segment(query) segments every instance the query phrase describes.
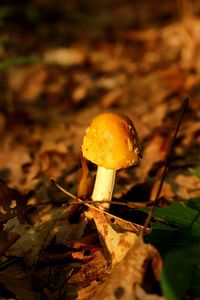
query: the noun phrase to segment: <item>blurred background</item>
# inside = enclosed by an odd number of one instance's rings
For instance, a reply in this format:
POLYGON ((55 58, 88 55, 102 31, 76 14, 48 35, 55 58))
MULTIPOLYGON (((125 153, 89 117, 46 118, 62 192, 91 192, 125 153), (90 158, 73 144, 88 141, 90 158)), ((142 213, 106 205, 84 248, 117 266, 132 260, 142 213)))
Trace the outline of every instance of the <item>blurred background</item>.
MULTIPOLYGON (((168 255, 166 278, 171 278, 172 287, 166 299, 181 299, 188 288, 189 294, 183 299, 197 299, 200 293, 199 288, 199 238, 200 151, 200 0, 93 0, 29 0, 0 0, 0 259, 0 298, 35 299, 72 299, 72 284, 78 284, 81 288, 92 282, 99 283, 108 272, 106 264, 96 252, 96 240, 86 237, 91 234, 90 227, 84 226, 84 218, 78 213, 73 222, 68 213, 71 199, 53 185, 50 179, 54 179, 76 197, 79 180, 89 193, 78 196, 90 199, 89 185, 95 177, 97 167, 91 163, 81 171, 81 145, 86 128, 97 114, 106 111, 124 112, 134 123, 141 143, 143 156, 137 165, 117 172, 113 201, 129 201, 136 208, 155 200, 172 137, 184 98, 189 96, 189 105, 185 110, 184 117, 174 145, 173 155, 169 158, 169 169, 159 198, 161 209, 172 203, 167 209, 168 219, 161 214, 162 223, 156 223, 151 242, 168 255), (3 234, 7 229, 9 238, 13 232, 18 234, 7 246, 3 234), (188 207, 179 203, 196 197, 188 207), (13 243, 14 251, 6 252, 13 243), (177 247, 181 252, 169 252, 177 247), (78 240, 77 246, 70 243, 78 240), (87 248, 78 241, 88 244, 87 248), (101 276, 101 269, 105 270, 101 276)), ((139 269, 145 279, 142 286, 146 291, 160 293, 160 288, 154 282, 157 266, 153 253, 137 246, 134 266, 135 276, 131 273, 130 278, 138 278, 139 269), (148 269, 144 273, 144 262, 148 269)), ((145 214, 121 205, 111 205, 111 213, 143 225, 145 214)), ((119 277, 111 295, 122 297, 128 292, 121 287, 124 278, 119 277)), ((119 228, 114 216, 108 223, 119 228)), ((153 297, 145 292, 138 299, 153 297)), ((130 244, 118 242, 119 248, 130 244)), ((168 279, 164 284, 169 287, 168 279)), ((90 284, 93 291, 95 285, 90 284)))

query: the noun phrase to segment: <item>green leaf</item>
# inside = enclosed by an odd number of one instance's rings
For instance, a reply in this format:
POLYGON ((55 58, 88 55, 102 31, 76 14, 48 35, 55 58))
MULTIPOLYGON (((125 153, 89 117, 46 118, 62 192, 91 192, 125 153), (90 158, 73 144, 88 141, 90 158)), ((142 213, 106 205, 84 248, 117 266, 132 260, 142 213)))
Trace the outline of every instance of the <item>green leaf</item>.
POLYGON ((154 244, 161 253, 164 259, 164 264, 161 276, 161 286, 163 293, 167 300, 179 300, 183 298, 188 291, 199 298, 200 294, 200 284, 199 286, 200 278, 200 198, 194 198, 182 204, 174 202, 169 206, 165 208, 156 208, 154 216, 161 220, 158 222, 153 222, 152 226, 153 228, 151 234, 145 237, 146 241, 154 244))
POLYGON ((3 24, 7 19, 15 17, 20 17, 28 21, 36 23, 40 18, 41 16, 40 8, 36 6, 32 5, 20 5, 20 6, 16 4, 17 5, 7 5, 1 6, 0 11, 0 24, 3 24))
POLYGON ((200 293, 198 285, 199 281, 200 269, 200 244, 196 247, 189 247, 182 249, 171 251, 164 257, 164 264, 161 276, 161 287, 164 294, 167 300, 180 300, 186 293, 189 289, 193 289, 197 296, 200 293), (197 286, 194 285, 197 284, 197 286))
POLYGON ((0 62, 0 70, 5 69, 13 65, 18 65, 34 63, 42 61, 40 57, 36 55, 31 55, 33 56, 20 56, 4 60, 0 62))
POLYGON ((167 300, 180 300, 186 293, 190 289, 195 295, 200 296, 200 290, 199 284, 200 280, 200 222, 199 199, 195 197, 188 207, 189 202, 182 204, 175 202, 168 207, 164 208, 155 208, 155 216, 160 219, 161 219, 167 223, 153 223, 153 229, 150 235, 146 236, 146 240, 154 244, 160 251, 164 258, 164 264, 161 276, 161 286, 163 293, 167 300))
POLYGON ((199 232, 196 232, 193 227, 189 227, 173 230, 169 230, 166 226, 166 229, 155 229, 155 227, 154 227, 151 234, 145 237, 145 241, 147 242, 155 245, 161 253, 163 255, 164 255, 168 252, 175 249, 186 248, 190 245, 200 245, 200 236, 199 232))
POLYGON ((200 179, 200 170, 198 169, 188 168, 190 172, 198 178, 200 179))
POLYGON ((187 206, 200 212, 200 198, 198 197, 196 198, 192 198, 189 200, 184 203, 187 205, 187 206))
MULTIPOLYGON (((179 227, 183 227, 191 225, 195 219, 197 215, 197 211, 194 209, 189 207, 184 204, 181 204, 177 202, 173 202, 171 205, 165 208, 157 208, 155 209, 155 213, 154 215, 159 218, 164 220, 170 224, 171 224, 175 225, 179 227)), ((194 222, 193 226, 197 227, 197 230, 198 228, 200 233, 200 219, 198 219, 194 222)))
POLYGON ((174 202, 169 207, 163 208, 155 208, 155 216, 165 221, 167 224, 153 223, 152 225, 153 229, 151 233, 145 237, 146 241, 154 244, 159 250, 162 254, 168 253, 168 251, 182 247, 188 247, 188 245, 200 245, 200 213, 196 210, 185 205, 174 202))

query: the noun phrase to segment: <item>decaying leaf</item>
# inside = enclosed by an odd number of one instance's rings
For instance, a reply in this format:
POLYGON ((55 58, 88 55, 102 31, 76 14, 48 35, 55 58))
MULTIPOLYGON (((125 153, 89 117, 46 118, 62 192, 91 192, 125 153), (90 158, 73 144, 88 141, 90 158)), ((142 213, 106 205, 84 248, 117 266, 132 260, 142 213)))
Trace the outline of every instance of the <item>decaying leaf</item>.
POLYGON ((10 219, 18 215, 22 214, 26 211, 28 207, 24 196, 18 191, 14 189, 9 188, 7 184, 1 178, 0 180, 0 224, 4 223, 10 219))
POLYGON ((121 218, 118 223, 118 218, 114 216, 107 214, 90 206, 89 214, 87 213, 88 216, 93 218, 95 222, 100 240, 102 245, 103 252, 108 262, 112 267, 119 263, 125 256, 130 249, 134 244, 136 240, 138 235, 142 232, 142 228, 140 226, 127 221, 123 221, 121 218))
MULTIPOLYGON (((141 295, 141 291, 138 287, 145 284, 145 275, 149 266, 152 265, 152 272, 150 276, 152 276, 152 282, 158 280, 159 280, 160 273, 162 265, 162 261, 160 256, 156 249, 150 245, 145 244, 142 239, 140 235, 135 238, 135 242, 129 250, 127 254, 124 258, 112 271, 111 275, 108 276, 104 282, 91 291, 90 292, 90 296, 86 299, 95 299, 93 300, 102 299, 107 299, 111 300, 120 299, 126 300, 135 299, 143 299, 137 296, 141 295)), ((79 292, 79 299, 84 299, 84 290, 79 292)))
POLYGON ((8 233, 1 225, 0 228, 0 256, 1 258, 4 254, 5 256, 6 251, 18 240, 20 236, 19 235, 15 233, 9 234, 8 233))
POLYGON ((42 294, 36 291, 35 291, 33 283, 30 276, 24 272, 22 266, 18 265, 14 265, 9 267, 5 270, 0 272, 0 283, 3 283, 8 290, 16 295, 16 298, 22 300, 28 300, 26 299, 35 300, 41 300, 43 299, 42 294))
MULTIPOLYGON (((162 190, 159 197, 165 197, 167 199, 173 199, 174 195, 173 190, 172 192, 172 188, 170 184, 166 182, 164 182, 162 189, 162 190)), ((156 181, 152 187, 150 195, 150 200, 153 201, 156 199, 157 192, 160 184, 160 180, 156 181)))
MULTIPOLYGON (((172 160, 161 195, 173 202, 171 207, 166 208, 167 219, 157 215, 157 207, 154 212, 156 220, 162 219, 171 225, 157 222, 153 223, 152 235, 147 235, 148 240, 166 253, 171 246, 187 247, 192 242, 199 243, 199 213, 198 204, 200 188, 198 179, 188 173, 188 167, 199 168, 199 146, 200 116, 199 93, 200 71, 200 21, 197 15, 200 10, 200 1, 176 0, 178 4, 184 5, 190 3, 195 9, 185 17, 172 0, 157 6, 157 0, 147 1, 83 1, 60 1, 59 4, 44 0, 30 0, 30 6, 7 5, 0 15, 1 30, 0 45, 1 92, 0 97, 0 178, 8 182, 8 186, 0 180, 0 257, 0 299, 10 297, 20 299, 50 300, 67 299, 141 299, 161 299, 153 287, 158 277, 161 261, 155 249, 143 242, 138 235, 144 230, 141 226, 100 211, 97 204, 75 202, 68 208, 60 206, 65 203, 64 197, 49 187, 50 178, 61 181, 70 192, 75 194, 80 162, 80 149, 85 129, 93 117, 105 110, 111 110, 126 114, 134 121, 143 146, 143 159, 134 168, 119 171, 114 197, 119 201, 111 206, 112 214, 123 216, 123 204, 133 208, 148 205, 158 192, 158 186, 180 103, 186 94, 191 99, 175 144, 172 160), (18 189, 20 194, 33 194, 31 211, 26 202, 11 191, 11 187, 18 189), (31 61, 29 65, 19 57, 29 57, 30 53, 40 54, 43 61, 31 61), (192 212, 171 199, 183 200, 196 197, 191 203, 192 212), (24 214, 24 218, 19 220, 19 215, 24 214)), ((82 175, 78 189, 78 197, 88 200, 90 193, 90 175, 84 161, 82 175)), ((191 275, 198 286, 199 272, 195 263, 196 271, 191 275)), ((179 271, 170 269, 174 262, 170 257, 169 271, 175 277, 179 271)), ((187 265, 179 255, 179 267, 187 265)), ((162 206, 168 202, 160 200, 159 205, 164 212, 162 206)), ((199 293, 199 288, 193 292, 199 293)))
POLYGON ((8 255, 13 255, 19 257, 25 256, 27 265, 32 267, 37 260, 40 253, 54 238, 57 243, 61 243, 65 244, 81 238, 83 234, 85 227, 85 223, 84 219, 80 220, 80 223, 76 224, 72 224, 68 222, 68 213, 69 209, 61 207, 52 209, 50 205, 41 210, 36 223, 32 226, 29 225, 23 226, 10 223, 9 225, 11 231, 17 233, 21 236, 17 242, 9 250, 8 255))
POLYGON ((177 185, 178 186, 177 191, 177 195, 184 199, 188 199, 193 197, 197 197, 199 196, 200 186, 200 181, 197 177, 193 175, 180 174, 176 176, 175 181, 175 185, 177 185))
MULTIPOLYGON (((44 66, 40 64, 35 64, 37 65, 34 65, 23 67, 17 69, 15 68, 10 70, 8 79, 11 90, 16 94, 20 94, 19 98, 21 101, 32 102, 36 101, 37 97, 41 95, 45 88, 45 83, 47 79, 48 75, 48 73, 44 66)), ((17 101, 19 101, 18 98, 17 101)))
POLYGON ((136 171, 138 176, 141 181, 148 175, 154 164, 163 162, 166 156, 167 150, 168 150, 169 140, 167 142, 166 139, 160 135, 156 134, 149 142, 144 149, 143 154, 143 158, 140 163, 140 167, 136 171))
POLYGON ((84 264, 77 266, 77 270, 76 271, 76 266, 74 266, 74 270, 72 275, 68 281, 69 284, 74 284, 79 291, 81 292, 81 290, 86 288, 88 290, 90 285, 94 287, 95 286, 100 282, 104 281, 106 277, 110 274, 111 270, 107 263, 107 262, 102 252, 102 250, 98 245, 93 253, 93 259, 92 259, 84 264))

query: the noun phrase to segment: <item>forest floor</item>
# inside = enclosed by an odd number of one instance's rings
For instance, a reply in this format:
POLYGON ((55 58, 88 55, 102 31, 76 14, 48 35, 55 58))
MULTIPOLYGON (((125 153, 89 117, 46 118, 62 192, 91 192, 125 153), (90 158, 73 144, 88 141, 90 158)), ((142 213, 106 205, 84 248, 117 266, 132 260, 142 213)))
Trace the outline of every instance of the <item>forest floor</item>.
MULTIPOLYGON (((174 2, 166 1, 160 8, 159 1, 97 1, 90 3, 83 1, 61 2, 57 5, 52 1, 39 1, 0 6, 0 83, 1 87, 0 100, 0 222, 1 226, 0 243, 0 299, 46 299, 50 300, 65 299, 175 299, 200 297, 200 289, 198 285, 199 271, 200 224, 199 218, 200 184, 200 151, 199 147, 200 137, 200 33, 199 4, 195 3, 190 11, 179 8, 174 2), (82 179, 87 187, 87 180, 94 178, 96 166, 89 164, 89 176, 84 164, 81 178, 81 147, 85 130, 95 116, 105 111, 125 113, 134 123, 140 139, 143 157, 136 166, 117 171, 113 201, 124 202, 126 206, 113 204, 108 215, 87 202, 83 205, 71 205, 75 201, 52 184, 51 178, 76 197, 79 184, 82 179), (150 232, 148 227, 144 240, 141 235, 147 214, 145 208, 155 200, 166 159, 183 102, 189 96, 189 105, 185 112, 169 163, 168 170, 159 199, 160 210, 156 208, 150 232), (179 257, 178 263, 174 263, 173 257, 179 257), (175 272, 182 274, 180 281, 175 272), (187 276, 189 269, 192 276, 187 276)), ((79 190, 79 197, 89 201, 89 194, 81 195, 79 190)))

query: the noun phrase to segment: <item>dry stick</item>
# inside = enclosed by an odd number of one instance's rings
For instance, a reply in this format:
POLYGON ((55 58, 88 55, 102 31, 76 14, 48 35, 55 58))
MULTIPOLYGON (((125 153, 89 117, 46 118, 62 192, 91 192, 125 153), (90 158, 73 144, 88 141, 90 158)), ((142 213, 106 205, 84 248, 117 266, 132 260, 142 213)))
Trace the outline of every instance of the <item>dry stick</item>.
POLYGON ((185 98, 181 107, 180 113, 178 119, 174 133, 172 137, 171 141, 167 154, 165 161, 164 168, 161 178, 159 186, 156 194, 155 199, 149 213, 144 225, 144 229, 148 226, 154 214, 155 209, 158 204, 160 200, 160 198, 159 198, 166 176, 170 163, 171 155, 172 157, 173 150, 177 135, 178 132, 183 119, 183 117, 188 107, 189 102, 189 98, 185 98))
POLYGON ((75 196, 66 190, 59 184, 53 179, 51 179, 51 181, 57 188, 70 197, 76 201, 70 201, 69 205, 76 205, 87 204, 100 205, 103 203, 110 203, 116 205, 125 206, 131 208, 143 208, 147 207, 152 206, 152 202, 148 202, 144 203, 139 202, 131 203, 133 202, 127 203, 126 203, 115 201, 109 201, 103 200, 99 201, 95 201, 95 204, 93 200, 83 200, 80 198, 75 196))
POLYGON ((129 202, 125 202, 125 203, 117 201, 110 201, 102 200, 96 201, 96 199, 94 204, 94 200, 83 200, 79 198, 75 198, 80 202, 74 201, 72 201, 68 204, 71 205, 89 204, 98 205, 100 205, 105 203, 109 203, 115 205, 123 206, 134 209, 144 208, 151 207, 153 205, 152 202, 143 202, 145 203, 137 202, 133 202, 135 203, 129 202))
MULTIPOLYGON (((119 222, 124 222, 124 224, 130 225, 135 233, 139 234, 142 230, 141 229, 141 225, 136 224, 129 221, 126 221, 105 211, 103 211, 97 207, 96 206, 96 202, 94 206, 94 201, 90 201, 93 203, 88 203, 89 201, 88 202, 76 197, 67 191, 54 180, 52 178, 51 181, 56 187, 69 196, 75 199, 76 199, 77 202, 74 202, 74 204, 83 204, 90 208, 91 208, 99 212, 104 214, 105 215, 110 218, 113 218, 119 222)), ((150 231, 149 230, 145 228, 143 231, 146 232, 150 231)), ((102 201, 97 201, 100 202, 102 205, 102 201)))

